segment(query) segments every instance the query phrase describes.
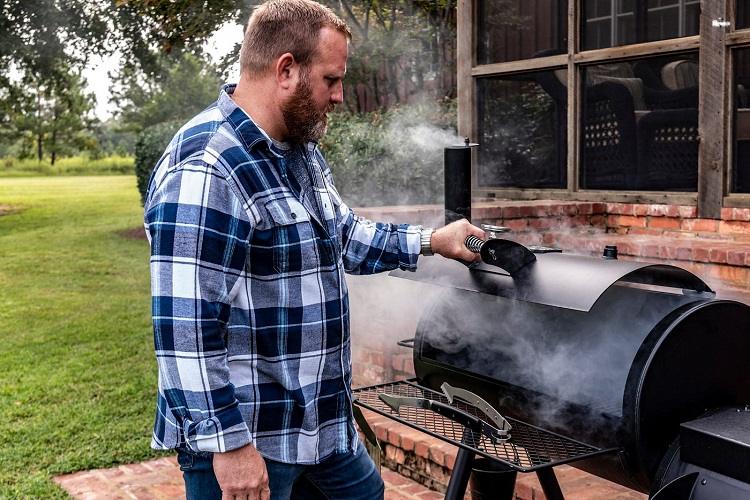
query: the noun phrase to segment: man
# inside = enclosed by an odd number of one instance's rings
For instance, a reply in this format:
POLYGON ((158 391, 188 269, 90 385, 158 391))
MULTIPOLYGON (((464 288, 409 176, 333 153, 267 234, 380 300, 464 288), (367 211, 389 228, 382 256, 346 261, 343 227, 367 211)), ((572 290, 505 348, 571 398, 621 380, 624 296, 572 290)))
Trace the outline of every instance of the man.
POLYGON ((217 102, 186 124, 172 140, 151 178, 145 209, 145 223, 151 246, 152 300, 156 355, 159 369, 158 405, 152 447, 177 450, 189 498, 383 498, 383 483, 357 437, 352 418, 350 342, 347 291, 343 272, 366 274, 397 268, 415 269, 420 251, 469 260, 475 257, 461 243, 467 235, 484 233, 464 220, 434 231, 419 226, 378 224, 356 217, 335 191, 330 171, 316 144, 325 132, 328 112, 342 100, 350 30, 331 10, 309 0, 273 0, 258 7, 249 20, 242 49, 240 83, 223 87, 217 102))

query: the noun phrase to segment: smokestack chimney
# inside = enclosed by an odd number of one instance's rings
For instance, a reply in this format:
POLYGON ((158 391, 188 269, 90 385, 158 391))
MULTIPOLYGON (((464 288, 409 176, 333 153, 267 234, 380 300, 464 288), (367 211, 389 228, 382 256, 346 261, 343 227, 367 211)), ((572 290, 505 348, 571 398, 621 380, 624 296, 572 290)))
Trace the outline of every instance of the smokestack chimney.
POLYGON ((471 219, 471 147, 478 145, 469 143, 469 138, 465 138, 465 145, 457 146, 449 146, 444 149, 444 184, 445 196, 444 201, 446 225, 462 218, 471 219))

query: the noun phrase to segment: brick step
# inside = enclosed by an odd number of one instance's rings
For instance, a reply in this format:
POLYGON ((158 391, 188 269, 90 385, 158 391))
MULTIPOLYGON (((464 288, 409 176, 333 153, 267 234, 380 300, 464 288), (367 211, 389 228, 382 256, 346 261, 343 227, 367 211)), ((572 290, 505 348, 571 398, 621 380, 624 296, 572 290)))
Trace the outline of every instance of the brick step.
MULTIPOLYGON (((368 410, 363 410, 366 419, 375 432, 384 451, 384 466, 433 490, 445 492, 455 461, 457 447, 368 410)), ((606 498, 625 500, 646 500, 645 495, 563 464, 554 469, 564 495, 568 498, 579 500, 600 500, 606 498)), ((515 500, 536 500, 545 498, 535 474, 518 474, 515 492, 515 500)))

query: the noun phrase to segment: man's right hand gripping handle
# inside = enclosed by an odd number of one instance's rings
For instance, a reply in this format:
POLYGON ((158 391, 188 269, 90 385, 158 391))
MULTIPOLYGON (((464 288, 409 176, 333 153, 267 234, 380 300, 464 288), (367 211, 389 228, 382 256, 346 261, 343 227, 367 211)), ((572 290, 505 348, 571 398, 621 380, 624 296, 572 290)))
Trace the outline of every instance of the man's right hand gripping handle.
POLYGON ((222 453, 213 453, 213 470, 222 491, 222 500, 246 499, 253 500, 270 500, 269 480, 264 459, 251 443, 240 448, 222 453))

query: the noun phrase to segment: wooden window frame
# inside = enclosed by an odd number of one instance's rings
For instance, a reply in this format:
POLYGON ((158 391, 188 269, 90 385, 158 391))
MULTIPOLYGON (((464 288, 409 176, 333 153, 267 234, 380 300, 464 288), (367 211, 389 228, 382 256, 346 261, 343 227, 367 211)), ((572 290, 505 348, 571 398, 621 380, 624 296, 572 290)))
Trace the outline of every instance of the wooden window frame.
POLYGON ((476 161, 472 166, 473 191, 475 196, 483 198, 525 199, 548 199, 697 205, 700 217, 719 218, 723 206, 750 207, 750 194, 731 193, 732 98, 729 94, 733 77, 731 49, 750 45, 750 28, 737 31, 714 27, 711 20, 722 18, 734 22, 734 0, 701 0, 700 35, 600 49, 579 51, 581 0, 568 0, 568 49, 566 54, 516 61, 480 65, 476 64, 476 11, 478 0, 457 0, 458 131, 461 136, 478 138, 476 79, 480 77, 509 75, 526 72, 567 68, 568 110, 567 187, 562 189, 528 189, 478 186, 476 161), (698 192, 587 190, 579 188, 580 101, 581 97, 580 69, 588 65, 654 55, 677 54, 697 50, 699 54, 699 138, 698 192))
POLYGON ((733 142, 734 132, 734 122, 733 118, 734 108, 734 59, 731 52, 735 49, 745 48, 750 49, 750 27, 737 30, 734 29, 736 19, 735 12, 736 0, 729 0, 726 6, 726 18, 731 22, 730 29, 724 36, 723 44, 727 65, 726 71, 727 89, 727 102, 724 110, 726 127, 726 143, 724 147, 724 152, 727 162, 725 185, 725 195, 723 199, 723 206, 730 207, 750 208, 750 193, 731 193, 732 170, 734 166, 734 146, 733 142))

